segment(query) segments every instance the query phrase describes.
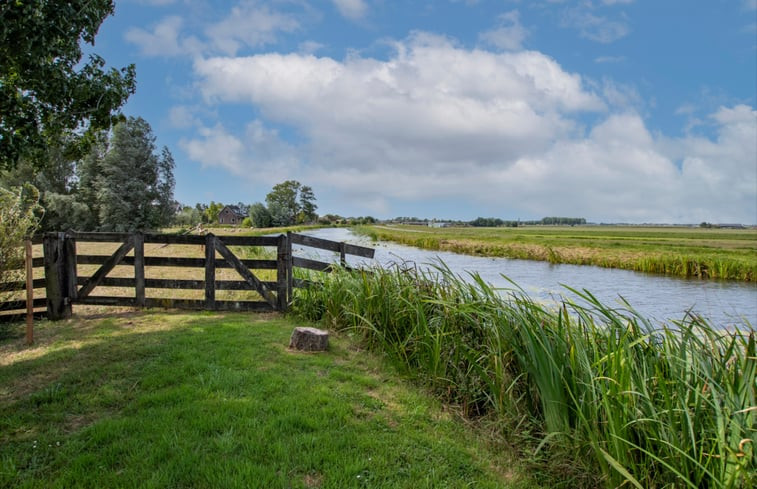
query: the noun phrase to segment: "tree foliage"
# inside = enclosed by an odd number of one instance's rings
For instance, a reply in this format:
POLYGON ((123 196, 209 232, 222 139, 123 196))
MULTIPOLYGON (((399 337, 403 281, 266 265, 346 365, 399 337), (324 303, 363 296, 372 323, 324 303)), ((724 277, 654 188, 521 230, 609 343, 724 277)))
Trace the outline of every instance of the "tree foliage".
POLYGON ((315 196, 311 187, 307 186, 302 186, 298 181, 292 180, 289 180, 275 185, 266 197, 267 209, 271 217, 271 222, 273 226, 286 226, 298 223, 305 223, 317 220, 315 196))
POLYGON ((252 226, 259 228, 271 227, 272 223, 272 217, 270 213, 266 207, 262 203, 258 202, 250 206, 248 214, 251 222, 252 226))
POLYGON ((176 212, 176 205, 173 199, 175 180, 173 176, 174 161, 167 147, 158 156, 155 146, 155 139, 148 123, 140 118, 130 118, 114 126, 112 134, 99 133, 87 154, 76 162, 66 159, 59 148, 49 148, 45 158, 50 162, 39 170, 27 159, 21 159, 14 169, 0 173, 0 185, 7 188, 20 185, 24 182, 32 182, 39 188, 41 195, 40 201, 45 210, 41 225, 42 230, 56 231, 72 229, 81 230, 105 230, 122 231, 140 229, 156 229, 170 224, 176 212))
POLYGON ((119 69, 105 69, 105 61, 97 55, 90 55, 86 62, 82 62, 82 42, 94 45, 95 36, 103 20, 114 12, 114 2, 110 0, 69 0, 65 1, 33 0, 6 0, 0 3, 0 169, 15 167, 21 157, 27 157, 40 165, 47 147, 61 147, 67 157, 80 156, 85 153, 99 131, 110 128, 119 118, 117 111, 135 90, 136 82, 134 65, 119 69))
POLYGON ((3 287, 7 282, 19 280, 23 277, 23 268, 24 258, 23 243, 25 239, 29 238, 36 228, 40 210, 38 202, 39 198, 39 191, 32 185, 28 183, 22 186, 9 189, 0 188, 0 300, 4 299, 4 292, 3 287))
POLYGON ((107 231, 126 231, 154 229, 168 225, 174 213, 173 200, 173 173, 174 161, 168 149, 164 147, 160 158, 155 153, 155 138, 148 123, 143 118, 131 118, 115 126, 108 150, 100 162, 101 174, 96 180, 97 194, 96 202, 99 206, 99 229, 107 231))
POLYGON ((206 207, 204 211, 207 223, 218 223, 218 218, 220 213, 223 209, 225 207, 223 203, 219 202, 218 203, 211 201, 209 206, 206 207))

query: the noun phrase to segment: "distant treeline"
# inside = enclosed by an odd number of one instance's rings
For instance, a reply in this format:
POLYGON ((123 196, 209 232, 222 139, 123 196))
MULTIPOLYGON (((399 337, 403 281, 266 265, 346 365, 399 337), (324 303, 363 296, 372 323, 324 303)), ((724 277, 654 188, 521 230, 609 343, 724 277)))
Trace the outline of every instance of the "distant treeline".
POLYGON ((519 221, 508 220, 504 220, 497 218, 488 218, 478 217, 478 218, 468 223, 470 226, 477 227, 517 227, 521 225, 566 225, 570 226, 586 224, 586 218, 555 217, 545 217, 540 220, 519 221))
POLYGON ((444 224, 453 226, 492 227, 515 227, 527 225, 564 225, 568 226, 581 225, 585 225, 587 222, 585 218, 558 217, 545 217, 540 220, 504 220, 499 218, 489 217, 478 217, 472 221, 452 220, 430 220, 426 218, 408 217, 396 217, 391 222, 398 223, 422 225, 444 224))

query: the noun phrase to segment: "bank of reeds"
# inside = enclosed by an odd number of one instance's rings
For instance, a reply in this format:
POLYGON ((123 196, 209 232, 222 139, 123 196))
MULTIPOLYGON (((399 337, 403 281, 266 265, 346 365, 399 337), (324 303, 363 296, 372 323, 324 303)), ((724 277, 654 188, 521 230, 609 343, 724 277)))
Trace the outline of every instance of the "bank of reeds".
POLYGON ((473 281, 464 281, 440 264, 433 273, 412 268, 334 273, 295 297, 294 311, 312 320, 322 320, 327 327, 354 332, 371 349, 382 351, 448 402, 458 405, 468 417, 496 420, 506 439, 522 445, 525 454, 538 460, 551 485, 561 480, 566 487, 709 488, 747 488, 756 483, 757 405, 757 362, 754 331, 718 330, 699 317, 688 316, 667 326, 657 326, 627 307, 613 309, 599 302, 588 292, 579 292, 585 303, 563 303, 559 308, 536 303, 515 287, 505 294, 473 276, 473 281))
POLYGON ((609 247, 605 242, 607 238, 590 235, 582 236, 580 240, 543 240, 539 237, 525 235, 513 238, 503 233, 498 240, 488 235, 478 238, 474 235, 461 239, 453 238, 454 234, 439 230, 432 230, 433 235, 417 232, 404 232, 393 229, 369 227, 359 227, 357 231, 375 240, 385 240, 434 251, 446 251, 470 255, 546 261, 555 264, 589 265, 690 278, 737 280, 751 282, 757 280, 757 263, 753 253, 737 250, 702 247, 681 251, 687 244, 685 240, 666 245, 657 242, 653 245, 646 246, 632 240, 609 247))

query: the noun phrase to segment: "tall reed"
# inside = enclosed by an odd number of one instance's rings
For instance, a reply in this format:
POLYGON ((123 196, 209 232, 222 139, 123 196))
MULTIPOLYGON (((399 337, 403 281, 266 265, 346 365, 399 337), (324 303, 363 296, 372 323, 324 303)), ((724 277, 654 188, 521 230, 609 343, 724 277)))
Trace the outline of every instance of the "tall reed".
POLYGON ((530 440, 530 451, 546 457, 552 467, 576 467, 580 470, 561 474, 566 485, 655 488, 672 487, 747 488, 755 484, 757 429, 757 358, 754 332, 747 323, 743 330, 720 331, 692 314, 666 325, 657 325, 636 313, 627 303, 615 309, 601 303, 587 291, 574 291, 582 300, 551 306, 536 303, 514 284, 510 290, 496 290, 474 274, 465 281, 439 262, 431 272, 403 266, 365 271, 337 271, 295 297, 293 309, 302 315, 357 334, 367 347, 384 352, 397 364, 438 393, 444 401, 458 404, 467 416, 495 416, 520 440, 530 440))

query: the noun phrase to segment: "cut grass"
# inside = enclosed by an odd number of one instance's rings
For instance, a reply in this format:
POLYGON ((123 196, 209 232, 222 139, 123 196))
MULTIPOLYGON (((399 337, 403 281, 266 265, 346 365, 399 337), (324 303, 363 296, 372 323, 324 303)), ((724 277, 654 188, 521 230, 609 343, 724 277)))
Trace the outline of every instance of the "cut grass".
POLYGON ((560 227, 539 226, 512 228, 429 228, 417 226, 371 226, 356 228, 360 232, 378 240, 392 241, 425 249, 447 251, 475 255, 537 260, 582 265, 591 265, 678 276, 757 281, 757 229, 728 230, 669 227, 630 227, 616 226, 560 227))
POLYGON ((198 313, 188 314, 147 312, 39 323, 36 344, 28 349, 17 340, 0 342, 0 487, 278 487, 313 488, 376 487, 534 487, 503 450, 495 452, 437 403, 390 372, 376 356, 352 347, 349 338, 332 335, 330 351, 322 354, 298 354, 285 348, 294 323, 277 315, 198 313))

